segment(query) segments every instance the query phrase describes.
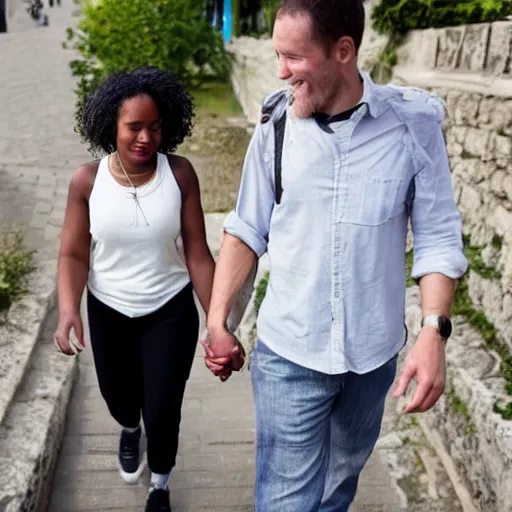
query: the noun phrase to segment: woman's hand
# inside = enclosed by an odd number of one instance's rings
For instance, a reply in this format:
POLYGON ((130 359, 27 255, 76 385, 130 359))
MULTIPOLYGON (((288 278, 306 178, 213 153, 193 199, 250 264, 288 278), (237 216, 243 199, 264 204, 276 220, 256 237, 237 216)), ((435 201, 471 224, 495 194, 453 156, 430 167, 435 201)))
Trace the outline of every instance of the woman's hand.
POLYGON ((60 314, 57 328, 54 334, 54 343, 59 351, 67 355, 76 355, 82 351, 85 347, 83 332, 83 324, 79 313, 73 313, 71 314, 60 314))

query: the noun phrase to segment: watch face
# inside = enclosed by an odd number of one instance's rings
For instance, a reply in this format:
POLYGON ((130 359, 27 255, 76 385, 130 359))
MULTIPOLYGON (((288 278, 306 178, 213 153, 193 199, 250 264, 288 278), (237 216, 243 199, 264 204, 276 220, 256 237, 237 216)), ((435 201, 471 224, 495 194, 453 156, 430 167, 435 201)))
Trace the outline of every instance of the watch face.
POLYGON ((438 320, 439 324, 439 332, 441 336, 441 337, 446 339, 449 338, 452 332, 452 323, 450 319, 446 317, 441 316, 438 320))

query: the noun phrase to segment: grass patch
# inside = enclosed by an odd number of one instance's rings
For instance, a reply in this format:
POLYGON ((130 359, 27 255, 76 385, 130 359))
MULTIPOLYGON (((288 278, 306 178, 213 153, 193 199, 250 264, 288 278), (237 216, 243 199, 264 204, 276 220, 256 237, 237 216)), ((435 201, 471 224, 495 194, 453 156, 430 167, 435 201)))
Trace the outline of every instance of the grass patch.
POLYGON ((255 306, 256 314, 258 314, 262 303, 265 296, 268 285, 269 277, 269 272, 266 272, 262 278, 259 282, 256 288, 255 301, 255 306))
POLYGON ((34 270, 33 257, 33 252, 27 250, 23 245, 23 235, 18 232, 13 234, 4 234, 0 235, 1 239, 0 248, 0 311, 5 311, 11 306, 12 302, 18 298, 26 292, 26 280, 29 274, 34 270))
POLYGON ((494 235, 494 236, 491 243, 492 247, 496 250, 501 250, 503 245, 503 238, 497 235, 494 235))
POLYGON ((229 83, 210 82, 203 84, 199 89, 195 89, 190 92, 194 98, 196 110, 196 117, 192 135, 179 147, 179 153, 190 159, 198 175, 200 185, 203 208, 206 213, 217 212, 229 212, 234 206, 237 198, 244 158, 250 139, 250 135, 247 129, 248 124, 229 83), (237 122, 230 122, 229 118, 238 118, 237 122))
POLYGON ((461 156, 462 159, 476 159, 480 158, 478 156, 471 153, 465 150, 463 150, 461 156))
POLYGON ((453 387, 451 385, 446 394, 447 398, 449 402, 452 413, 459 416, 463 418, 465 422, 465 432, 468 436, 475 432, 475 428, 473 423, 469 412, 466 405, 462 400, 456 393, 453 387))
MULTIPOLYGON (((501 360, 500 371, 501 375, 506 381, 504 389, 506 393, 512 396, 512 355, 507 345, 498 340, 495 326, 488 320, 483 312, 476 310, 473 306, 469 295, 468 284, 468 273, 459 282, 456 291, 452 311, 454 315, 459 315, 465 318, 480 334, 484 340, 488 348, 496 352, 499 356, 501 360)), ((464 236, 464 246, 470 269, 487 279, 498 279, 501 275, 494 269, 486 266, 481 257, 481 247, 471 246, 471 241, 469 236, 464 236)), ((512 420, 512 401, 503 406, 494 403, 494 411, 500 414, 504 419, 512 420)), ((493 246, 502 244, 500 238, 493 240, 493 246)))
POLYGON ((234 94, 231 84, 224 82, 209 82, 202 85, 200 88, 194 89, 190 92, 193 97, 198 116, 218 117, 243 116, 243 111, 234 94))
POLYGON ((512 402, 509 402, 503 406, 496 402, 494 405, 493 409, 495 413, 497 413, 501 415, 503 419, 508 420, 512 420, 512 402))
POLYGON ((410 249, 410 250, 406 252, 405 258, 406 280, 406 287, 410 287, 415 285, 416 284, 415 280, 411 277, 411 273, 413 265, 413 249, 410 249))
MULTIPOLYGON (((483 260, 481 254, 483 247, 471 245, 471 241, 469 236, 464 236, 463 240, 464 242, 464 247, 466 256, 469 262, 469 267, 481 276, 487 279, 500 279, 501 277, 500 273, 496 269, 486 266, 483 260)), ((492 244, 495 249, 494 244, 498 245, 501 244, 499 237, 494 237, 492 244)))

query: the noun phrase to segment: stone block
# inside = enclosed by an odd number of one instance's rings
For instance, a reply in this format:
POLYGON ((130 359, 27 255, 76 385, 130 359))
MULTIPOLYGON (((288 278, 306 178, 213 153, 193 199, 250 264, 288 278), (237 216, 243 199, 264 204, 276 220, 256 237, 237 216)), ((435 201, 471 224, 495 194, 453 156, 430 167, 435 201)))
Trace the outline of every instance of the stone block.
POLYGON ((512 49, 512 22, 508 21, 499 21, 492 23, 486 65, 486 71, 493 75, 501 75, 507 72, 510 73, 511 69, 507 69, 508 60, 512 49))
POLYGON ((483 24, 476 24, 467 26, 461 50, 458 68, 465 71, 482 72, 485 66, 487 51, 487 45, 491 26, 488 22, 483 24))
POLYGON ((465 25, 460 27, 453 27, 445 29, 439 31, 438 48, 438 53, 436 65, 439 68, 454 69, 458 67, 462 47, 466 31, 465 25))
POLYGON ((469 128, 466 137, 464 144, 464 152, 469 156, 475 156, 488 161, 492 157, 489 148, 490 132, 476 128, 469 128))
POLYGON ((477 116, 482 96, 478 94, 471 94, 465 93, 460 96, 456 109, 451 113, 454 123, 458 126, 464 127, 471 126, 477 126, 477 116))
POLYGON ((503 199, 505 196, 505 191, 503 186, 505 177, 506 177, 505 171, 500 169, 495 172, 490 180, 490 189, 494 194, 498 198, 503 199))
POLYGON ((509 201, 512 201, 512 175, 511 173, 507 173, 504 178, 502 183, 503 189, 504 194, 509 201))
POLYGON ((498 205, 494 212, 493 222, 499 235, 503 237, 507 243, 512 243, 512 212, 503 207, 504 206, 498 205))
POLYGON ((397 50, 397 59, 401 66, 409 66, 415 68, 421 68, 434 69, 436 65, 438 46, 438 30, 434 29, 429 29, 425 30, 415 30, 410 32, 407 36, 405 41, 397 50))
POLYGON ((512 140, 509 136, 500 135, 494 132, 491 132, 490 143, 491 144, 490 148, 492 155, 494 159, 502 159, 509 160, 512 156, 512 140))

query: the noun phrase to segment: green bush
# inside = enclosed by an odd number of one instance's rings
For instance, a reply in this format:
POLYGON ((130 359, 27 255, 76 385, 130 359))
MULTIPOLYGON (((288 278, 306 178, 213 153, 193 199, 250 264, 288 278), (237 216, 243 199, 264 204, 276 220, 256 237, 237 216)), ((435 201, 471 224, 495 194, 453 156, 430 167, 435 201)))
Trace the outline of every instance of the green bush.
POLYGON ((256 289, 255 304, 255 308, 256 314, 258 314, 262 303, 265 297, 268 285, 269 279, 269 272, 266 272, 257 285, 256 289))
POLYGON ((455 0, 451 1, 443 0, 382 0, 373 13, 373 25, 376 30, 382 33, 393 33, 404 34, 414 29, 436 28, 500 20, 512 14, 512 0, 455 0))
POLYGON ((79 52, 83 58, 71 61, 72 74, 79 78, 77 93, 80 101, 96 87, 99 82, 112 72, 132 70, 143 65, 152 65, 171 71, 187 87, 195 87, 207 79, 227 79, 229 71, 229 62, 220 33, 211 26, 204 14, 204 2, 200 0, 81 0, 82 10, 77 30, 68 29, 66 47, 71 47, 79 52))
POLYGON ((13 301, 25 292, 26 279, 28 275, 34 268, 32 260, 34 254, 26 250, 23 245, 23 235, 17 234, 13 237, 9 237, 5 236, 6 241, 2 243, 2 248, 0 251, 0 311, 8 309, 13 301))

